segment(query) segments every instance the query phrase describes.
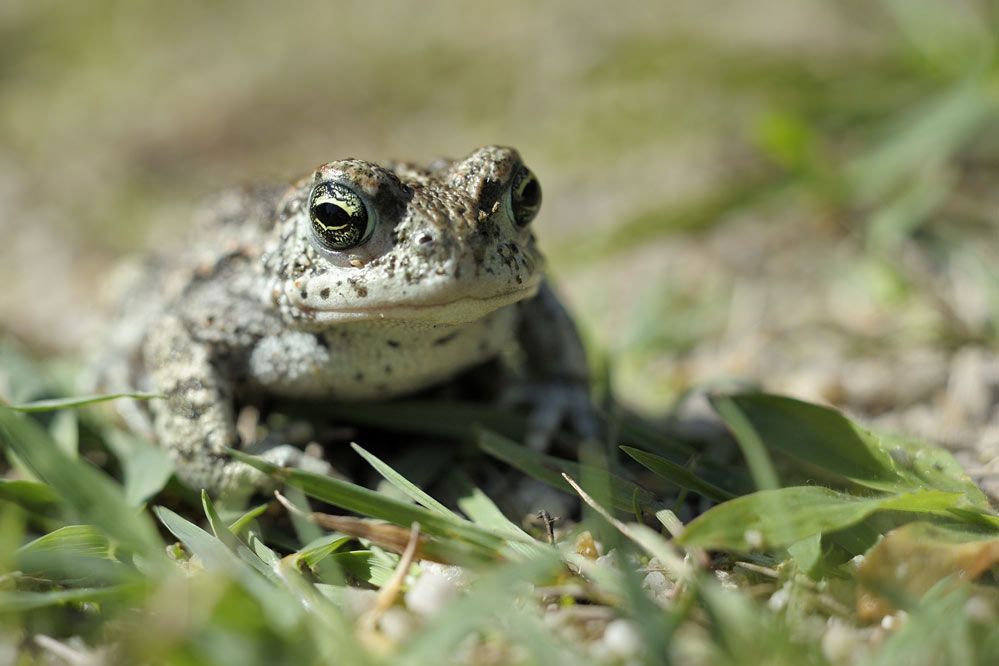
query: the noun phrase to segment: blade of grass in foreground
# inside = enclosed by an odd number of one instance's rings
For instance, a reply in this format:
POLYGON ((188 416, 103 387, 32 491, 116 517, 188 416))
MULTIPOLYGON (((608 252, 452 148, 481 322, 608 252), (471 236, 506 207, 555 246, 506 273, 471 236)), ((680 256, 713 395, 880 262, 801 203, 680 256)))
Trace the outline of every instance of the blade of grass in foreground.
POLYGON ((164 561, 162 554, 163 544, 147 515, 139 512, 124 501, 120 487, 98 469, 83 461, 69 457, 53 442, 41 427, 31 419, 8 408, 0 406, 0 441, 16 453, 40 480, 48 484, 63 501, 67 509, 79 518, 79 522, 93 525, 125 547, 142 555, 149 563, 164 561))
POLYGON ((134 581, 139 576, 135 569, 115 559, 113 546, 105 534, 90 525, 70 525, 50 532, 20 547, 17 551, 17 568, 34 576, 43 575, 50 580, 76 585, 91 585, 134 581))
POLYGON ((548 556, 539 556, 525 562, 505 565, 486 574, 472 585, 468 592, 451 603, 420 632, 415 635, 405 651, 399 655, 398 663, 416 666, 431 663, 439 663, 441 655, 449 654, 465 639, 479 629, 500 630, 506 623, 500 620, 522 605, 521 601, 524 591, 530 584, 549 579, 554 579, 565 572, 565 565, 554 555, 548 556))
POLYGON ((123 601, 140 596, 142 592, 146 589, 145 585, 136 583, 108 587, 80 588, 40 592, 22 591, 10 591, 0 592, 0 612, 23 612, 51 606, 85 602, 100 603, 106 601, 123 601))
POLYGON ((434 511, 443 515, 458 518, 456 514, 412 483, 381 460, 355 443, 351 443, 351 447, 369 463, 379 474, 394 486, 416 502, 429 510, 434 511))
POLYGON ((291 629, 297 621, 297 605, 289 606, 287 597, 280 588, 276 587, 227 548, 220 540, 173 512, 163 507, 155 506, 153 511, 165 527, 188 548, 191 553, 199 558, 207 570, 217 575, 227 576, 238 582, 257 599, 263 612, 267 613, 268 621, 285 630, 291 629))
POLYGON ((372 490, 333 478, 302 471, 280 467, 237 451, 231 451, 234 457, 296 488, 315 498, 363 515, 387 521, 407 528, 415 522, 420 524, 422 533, 445 540, 456 540, 462 543, 481 559, 491 560, 508 553, 505 541, 509 537, 501 538, 489 530, 454 515, 443 515, 415 505, 385 496, 372 490))

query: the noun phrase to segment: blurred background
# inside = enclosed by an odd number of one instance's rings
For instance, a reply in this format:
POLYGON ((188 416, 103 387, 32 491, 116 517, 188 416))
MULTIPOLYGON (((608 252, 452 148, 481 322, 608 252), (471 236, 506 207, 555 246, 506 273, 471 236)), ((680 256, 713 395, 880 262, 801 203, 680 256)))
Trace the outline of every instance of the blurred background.
POLYGON ((0 332, 39 352, 73 350, 94 335, 100 278, 119 256, 183 239, 193 205, 207 193, 245 180, 298 178, 319 163, 348 156, 416 161, 463 156, 482 144, 517 146, 544 186, 545 204, 536 226, 555 283, 576 313, 598 369, 623 403, 662 417, 688 387, 732 379, 756 382, 770 390, 833 404, 881 423, 964 447, 964 462, 988 477, 999 447, 999 232, 999 74, 996 45, 999 11, 994 3, 956 0, 799 0, 539 3, 369 2, 158 2, 5 0, 0 15, 0 332))

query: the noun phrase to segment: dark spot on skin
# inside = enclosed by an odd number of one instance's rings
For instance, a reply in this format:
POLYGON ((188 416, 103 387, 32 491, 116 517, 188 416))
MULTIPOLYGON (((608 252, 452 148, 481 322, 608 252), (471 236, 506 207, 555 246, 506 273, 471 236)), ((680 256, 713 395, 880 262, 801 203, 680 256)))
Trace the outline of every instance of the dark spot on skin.
POLYGON ((388 385, 383 383, 380 383, 375 386, 376 391, 380 393, 387 393, 389 389, 388 385))
POLYGON ((479 348, 480 353, 486 353, 489 349, 489 345, 487 341, 484 340, 479 343, 478 349, 479 348))
POLYGON ((362 298, 368 296, 368 290, 366 286, 361 279, 355 278, 349 278, 348 282, 354 289, 357 295, 362 298))
POLYGON ((460 264, 456 266, 454 273, 454 279, 460 279, 461 275, 461 266, 460 264))
POLYGON ((387 344, 391 347, 396 348, 400 347, 400 342, 399 342, 395 340, 387 340, 387 344))
POLYGON ((302 299, 306 299, 308 298, 308 294, 307 290, 303 289, 300 291, 300 295, 302 299))
POLYGON ((433 345, 438 346, 447 344, 456 338, 459 332, 454 332, 437 339, 433 341, 433 345))
POLYGON ((330 289, 328 288, 323 288, 320 292, 320 297, 324 300, 328 298, 330 293, 330 289))
POLYGON ((364 377, 364 373, 362 372, 357 372, 354 376, 355 381, 359 382, 363 381, 364 377))
POLYGON ((391 374, 392 370, 392 369, 391 365, 385 365, 384 367, 384 371, 386 375, 391 374))

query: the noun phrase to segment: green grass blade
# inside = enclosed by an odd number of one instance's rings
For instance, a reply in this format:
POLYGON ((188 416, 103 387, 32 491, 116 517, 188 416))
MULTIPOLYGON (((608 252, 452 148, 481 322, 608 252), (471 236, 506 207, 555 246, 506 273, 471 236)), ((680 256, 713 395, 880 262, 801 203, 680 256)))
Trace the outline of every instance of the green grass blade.
POLYGON ((5 407, 0 407, 0 442, 14 451, 36 476, 50 486, 63 500, 67 509, 79 518, 79 522, 93 525, 127 548, 141 554, 150 563, 163 561, 162 554, 163 544, 146 514, 139 513, 125 501, 119 486, 98 469, 83 461, 71 458, 61 451, 40 426, 25 416, 5 407))
POLYGON ((618 447, 643 466, 681 488, 691 491, 718 502, 722 502, 734 498, 736 495, 699 478, 687 469, 663 458, 639 449, 626 446, 618 447))
POLYGON ((742 451, 757 489, 762 490, 772 490, 780 487, 780 481, 767 452, 763 442, 751 423, 742 412, 734 401, 727 396, 718 395, 709 397, 711 404, 724 421, 734 436, 742 451))
POLYGON ((156 399, 165 397, 158 394, 136 392, 134 393, 120 393, 80 396, 55 399, 47 399, 18 404, 6 405, 7 408, 24 413, 51 411, 88 405, 124 398, 141 399, 156 399))
POLYGON ((141 596, 141 592, 147 588, 143 585, 131 583, 107 587, 78 588, 40 592, 20 591, 0 591, 0 612, 6 613, 30 611, 53 606, 59 606, 89 602, 97 604, 109 601, 127 601, 141 596))
POLYGON ((237 451, 232 451, 234 457, 301 490, 312 497, 366 516, 380 519, 408 528, 415 522, 420 524, 422 532, 430 536, 462 542, 481 558, 494 559, 505 550, 505 541, 492 532, 469 521, 453 516, 446 516, 415 505, 385 496, 372 490, 333 478, 293 469, 285 469, 237 451))
POLYGON ((259 602, 261 610, 266 613, 269 622, 285 631, 290 630, 298 620, 298 607, 287 603, 287 597, 266 578, 252 568, 224 545, 221 541, 165 507, 155 506, 153 511, 164 526, 188 548, 192 554, 197 556, 212 575, 229 577, 240 584, 259 602))
POLYGON ((571 494, 575 493, 560 475, 564 472, 575 478, 607 478, 609 482, 610 498, 599 497, 600 501, 611 505, 617 511, 632 512, 636 500, 643 508, 654 509, 655 498, 649 491, 626 479, 601 469, 586 468, 579 463, 562 459, 535 451, 486 430, 480 430, 479 435, 479 444, 481 449, 494 457, 507 463, 538 480, 571 494))
POLYGON ((455 518, 459 518, 456 514, 412 483, 381 460, 355 443, 351 443, 351 447, 369 463, 379 474, 395 487, 422 506, 432 511, 455 518))
POLYGON ((210 526, 215 537, 219 539, 225 546, 231 550, 235 550, 240 544, 239 540, 222 519, 215 508, 206 491, 202 489, 201 496, 202 506, 210 526))
POLYGON ((50 532, 20 547, 17 552, 18 569, 34 576, 43 576, 58 581, 75 585, 85 585, 112 582, 120 583, 129 580, 135 580, 138 574, 134 569, 119 562, 115 558, 113 545, 104 533, 89 525, 70 525, 50 532))
POLYGON ((0 500, 5 500, 13 503, 27 510, 49 517, 58 515, 62 509, 61 501, 58 495, 47 485, 33 481, 0 479, 0 500))
POLYGON ((114 428, 109 428, 104 433, 104 440, 109 448, 113 451, 122 468, 122 480, 126 501, 133 506, 139 506, 165 487, 173 472, 173 464, 165 450, 143 438, 114 428))

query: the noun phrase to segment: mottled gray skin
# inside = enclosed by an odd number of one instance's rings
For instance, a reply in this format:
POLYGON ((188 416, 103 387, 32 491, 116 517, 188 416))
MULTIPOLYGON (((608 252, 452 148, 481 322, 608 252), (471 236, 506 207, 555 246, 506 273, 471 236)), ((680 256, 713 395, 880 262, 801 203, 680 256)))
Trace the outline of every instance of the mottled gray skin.
MULTIPOLYGON (((584 436, 594 433, 585 358, 573 324, 543 280, 543 262, 529 224, 518 225, 511 204, 511 182, 522 167, 519 155, 509 148, 486 147, 457 162, 439 161, 427 168, 398 164, 383 166, 352 159, 327 163, 290 187, 260 187, 227 192, 202 212, 193 240, 178 253, 161 255, 125 281, 121 318, 112 329, 110 357, 103 370, 105 389, 137 388, 165 395, 167 399, 129 404, 125 415, 132 426, 148 430, 172 457, 178 477, 188 485, 215 493, 263 487, 267 481, 251 469, 226 457, 226 448, 240 446, 234 414, 246 397, 268 395, 351 401, 391 398, 446 382, 462 371, 518 349, 528 377, 508 390, 532 401, 530 443, 542 445, 565 418, 584 436), (373 221, 369 237, 355 247, 340 251, 324 247, 313 226, 316 186, 324 183, 344 184, 363 201, 373 221)), ((259 453, 281 464, 307 464, 299 450, 270 441, 259 453)))

